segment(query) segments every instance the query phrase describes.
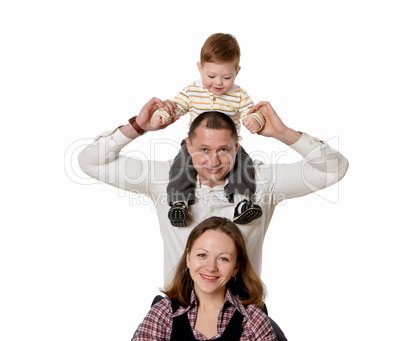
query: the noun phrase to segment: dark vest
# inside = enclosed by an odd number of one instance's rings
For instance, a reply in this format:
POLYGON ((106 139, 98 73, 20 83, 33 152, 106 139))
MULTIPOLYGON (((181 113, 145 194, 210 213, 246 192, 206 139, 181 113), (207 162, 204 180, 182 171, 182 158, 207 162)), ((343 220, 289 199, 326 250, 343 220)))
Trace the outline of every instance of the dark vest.
MULTIPOLYGON (((188 317, 186 313, 179 316, 173 318, 173 323, 171 336, 170 341, 198 341, 194 338, 188 317)), ((228 324, 224 332, 220 338, 214 340, 219 340, 236 341, 240 339, 242 331, 242 323, 244 317, 237 309, 228 324)), ((172 299, 173 314, 178 309, 180 305, 178 301, 172 299)))

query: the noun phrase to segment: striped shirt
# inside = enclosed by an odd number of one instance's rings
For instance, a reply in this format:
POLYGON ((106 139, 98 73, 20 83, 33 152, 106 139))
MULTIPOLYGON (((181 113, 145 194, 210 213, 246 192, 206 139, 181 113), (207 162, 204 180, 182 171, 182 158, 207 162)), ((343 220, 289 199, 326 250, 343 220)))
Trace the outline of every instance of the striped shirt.
MULTIPOLYGON (((134 334, 132 341, 159 340, 170 340, 174 317, 187 314, 195 338, 200 341, 209 340, 203 335, 194 329, 197 315, 197 299, 193 290, 191 297, 192 304, 187 307, 179 307, 177 311, 173 314, 171 302, 167 297, 163 299, 153 306, 134 334)), ((210 340, 213 340, 221 337, 234 313, 237 310, 244 316, 240 341, 250 341, 254 340, 263 341, 276 341, 277 339, 267 315, 261 309, 254 305, 243 306, 237 297, 233 295, 229 289, 226 291, 225 302, 219 313, 217 321, 217 335, 210 340)))
MULTIPOLYGON (((243 119, 246 118, 248 112, 254 104, 247 92, 237 85, 234 85, 231 90, 222 95, 215 95, 203 87, 201 78, 182 90, 173 100, 175 102, 176 106, 173 116, 182 116, 189 113, 190 117, 189 125, 202 113, 208 111, 219 111, 231 117, 235 124, 239 135, 240 135, 240 124, 243 119)), ((262 114, 258 113, 250 114, 260 123, 260 129, 264 126, 265 120, 262 114)), ((171 118, 165 110, 161 109, 153 113, 165 117, 167 123, 170 122, 171 118)))

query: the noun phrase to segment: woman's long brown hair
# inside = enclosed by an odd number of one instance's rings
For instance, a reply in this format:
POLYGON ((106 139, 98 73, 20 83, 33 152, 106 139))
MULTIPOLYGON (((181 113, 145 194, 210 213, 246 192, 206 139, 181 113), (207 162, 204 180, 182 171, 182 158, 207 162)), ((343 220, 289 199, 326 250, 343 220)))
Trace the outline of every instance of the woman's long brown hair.
POLYGON ((190 305, 191 293, 193 286, 193 282, 187 269, 186 255, 190 253, 195 242, 202 234, 208 230, 213 230, 222 232, 231 237, 235 244, 237 252, 237 261, 239 265, 239 269, 236 276, 236 280, 232 279, 227 283, 227 288, 230 288, 233 294, 239 296, 243 305, 254 304, 262 308, 264 297, 264 286, 258 275, 252 266, 248 256, 247 250, 244 238, 238 227, 232 222, 225 218, 217 217, 211 217, 202 222, 192 230, 188 238, 185 250, 176 269, 174 277, 169 287, 163 293, 171 299, 176 299, 181 305, 185 307, 190 305))

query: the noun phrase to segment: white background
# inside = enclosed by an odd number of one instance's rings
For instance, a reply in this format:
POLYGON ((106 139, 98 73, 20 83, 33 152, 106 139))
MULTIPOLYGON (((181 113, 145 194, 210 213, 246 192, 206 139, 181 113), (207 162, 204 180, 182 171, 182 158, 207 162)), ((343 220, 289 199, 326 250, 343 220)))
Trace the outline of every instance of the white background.
MULTIPOLYGON (((150 97, 170 98, 199 76, 196 67, 202 43, 214 32, 229 32, 236 36, 242 49, 241 70, 236 81, 249 92, 255 102, 268 99, 287 125, 327 140, 350 160, 350 169, 339 185, 307 197, 291 200, 277 208, 265 240, 263 278, 269 292, 268 309, 290 340, 402 340, 400 327, 402 298, 401 261, 401 166, 399 144, 401 108, 401 21, 397 1, 216 1, 212 2, 198 1, 19 1, 0 2, 0 36, 1 184, 0 285, 0 340, 130 340, 162 283, 162 245, 155 212, 146 198, 132 196, 86 178, 77 166, 77 152, 98 133, 126 123, 150 97)), ((137 146, 145 156, 163 160, 175 156, 177 143, 184 137, 188 118, 162 132, 149 134, 127 147, 126 152, 137 146), (159 142, 169 143, 164 149, 159 142)), ((280 154, 282 163, 298 160, 294 152, 274 141, 251 135, 243 128, 244 145, 250 153, 266 153, 274 162, 280 154)))

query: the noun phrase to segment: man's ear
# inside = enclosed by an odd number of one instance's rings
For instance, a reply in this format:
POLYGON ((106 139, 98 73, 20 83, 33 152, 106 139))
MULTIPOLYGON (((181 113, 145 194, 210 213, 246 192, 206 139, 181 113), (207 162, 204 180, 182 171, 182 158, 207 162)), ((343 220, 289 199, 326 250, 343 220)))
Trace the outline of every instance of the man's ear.
POLYGON ((189 154, 191 155, 192 153, 191 141, 190 141, 189 137, 187 137, 185 138, 187 149, 189 154))
POLYGON ((236 155, 240 146, 239 141, 240 140, 237 140, 235 144, 235 145, 236 155))
POLYGON ((241 68, 241 66, 239 66, 237 71, 236 74, 236 78, 241 68))
POLYGON ((197 62, 197 67, 200 73, 202 72, 202 66, 200 62, 197 62))

